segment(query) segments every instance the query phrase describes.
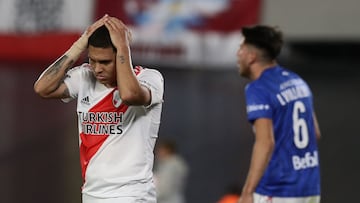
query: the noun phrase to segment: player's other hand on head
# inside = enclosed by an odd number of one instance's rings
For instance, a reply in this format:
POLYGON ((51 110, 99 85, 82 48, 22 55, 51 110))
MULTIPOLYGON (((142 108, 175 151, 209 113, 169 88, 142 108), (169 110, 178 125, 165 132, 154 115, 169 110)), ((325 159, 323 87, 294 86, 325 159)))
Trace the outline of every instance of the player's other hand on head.
POLYGON ((106 15, 104 22, 106 27, 108 28, 112 42, 114 45, 114 46, 118 48, 123 45, 128 46, 130 43, 132 39, 132 35, 130 30, 122 21, 115 17, 107 16, 106 15))

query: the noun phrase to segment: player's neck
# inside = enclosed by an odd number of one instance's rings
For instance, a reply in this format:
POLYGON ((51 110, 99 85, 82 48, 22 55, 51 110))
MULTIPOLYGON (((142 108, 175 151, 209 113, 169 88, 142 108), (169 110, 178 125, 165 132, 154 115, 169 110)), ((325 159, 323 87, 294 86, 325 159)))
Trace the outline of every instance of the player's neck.
POLYGON ((258 79, 264 71, 277 65, 277 63, 275 60, 267 63, 261 63, 261 62, 254 64, 254 67, 252 72, 251 79, 254 80, 258 79))

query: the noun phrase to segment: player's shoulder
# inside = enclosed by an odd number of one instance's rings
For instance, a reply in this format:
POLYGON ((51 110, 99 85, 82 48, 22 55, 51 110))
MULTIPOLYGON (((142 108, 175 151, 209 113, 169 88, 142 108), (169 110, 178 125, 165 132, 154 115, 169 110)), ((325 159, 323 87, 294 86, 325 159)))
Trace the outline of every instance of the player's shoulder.
POLYGON ((82 64, 78 66, 74 67, 69 70, 68 69, 67 75, 72 76, 72 75, 76 75, 84 77, 93 77, 93 73, 89 64, 85 63, 83 64, 82 64))
POLYGON ((83 72, 84 73, 91 73, 92 71, 90 65, 88 63, 84 63, 80 65, 72 68, 67 72, 68 74, 77 73, 83 72))
POLYGON ((245 86, 245 92, 248 94, 254 94, 267 95, 271 93, 275 90, 277 85, 278 87, 279 79, 276 75, 278 74, 274 74, 275 69, 268 69, 257 79, 252 81, 245 86))
POLYGON ((136 75, 151 75, 159 77, 162 79, 163 79, 163 77, 160 71, 156 69, 152 68, 145 67, 141 66, 135 66, 134 71, 136 75))
POLYGON ((277 73, 279 77, 296 77, 301 78, 301 76, 299 74, 292 70, 288 68, 286 68, 282 66, 278 66, 277 69, 277 73))
POLYGON ((248 84, 245 86, 245 90, 246 94, 253 94, 251 93, 258 94, 264 94, 269 92, 269 87, 268 85, 263 83, 264 82, 254 81, 253 82, 248 84))

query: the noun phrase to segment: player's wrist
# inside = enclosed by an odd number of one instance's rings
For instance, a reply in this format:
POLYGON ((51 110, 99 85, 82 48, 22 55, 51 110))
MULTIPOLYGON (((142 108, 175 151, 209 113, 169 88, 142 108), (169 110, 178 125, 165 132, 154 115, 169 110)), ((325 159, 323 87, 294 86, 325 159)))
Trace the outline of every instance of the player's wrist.
POLYGON ((120 44, 116 46, 115 45, 117 52, 116 54, 119 56, 120 55, 129 55, 130 51, 130 47, 129 45, 125 43, 122 43, 120 44))
POLYGON ((88 38, 86 34, 84 33, 75 43, 74 41, 74 45, 78 47, 79 49, 84 50, 87 48, 88 44, 88 38))
POLYGON ((80 56, 83 51, 85 51, 88 45, 88 40, 86 36, 82 35, 77 41, 75 41, 68 51, 65 53, 70 57, 76 57, 80 56))
POLYGON ((255 191, 256 186, 254 185, 249 185, 249 183, 248 183, 244 185, 242 189, 242 194, 247 194, 249 195, 254 193, 255 191))

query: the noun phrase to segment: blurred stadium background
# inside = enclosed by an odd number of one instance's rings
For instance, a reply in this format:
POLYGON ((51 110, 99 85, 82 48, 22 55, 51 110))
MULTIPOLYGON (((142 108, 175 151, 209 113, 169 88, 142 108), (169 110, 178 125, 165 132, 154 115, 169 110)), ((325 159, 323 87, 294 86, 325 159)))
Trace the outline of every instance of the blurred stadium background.
POLYGON ((236 65, 236 52, 240 41, 239 28, 243 25, 262 23, 280 26, 286 37, 286 44, 279 60, 282 64, 299 73, 310 83, 315 97, 315 105, 322 130, 323 137, 320 143, 320 157, 322 177, 322 203, 356 202, 359 179, 360 161, 358 154, 360 101, 360 69, 359 65, 360 31, 358 24, 360 17, 360 2, 355 0, 288 1, 284 0, 79 0, 0 0, 0 129, 0 202, 9 203, 75 203, 80 202, 80 191, 81 183, 78 159, 76 115, 74 103, 66 105, 56 100, 46 101, 35 95, 32 88, 34 82, 43 69, 63 53, 90 23, 106 13, 119 17, 132 27, 134 38, 132 49, 134 64, 157 68, 163 73, 165 80, 165 100, 159 136, 176 139, 181 153, 189 163, 191 170, 186 192, 188 203, 215 203, 223 194, 227 186, 234 183, 242 184, 248 168, 253 138, 251 127, 246 120, 243 89, 247 81, 238 76, 236 65))

